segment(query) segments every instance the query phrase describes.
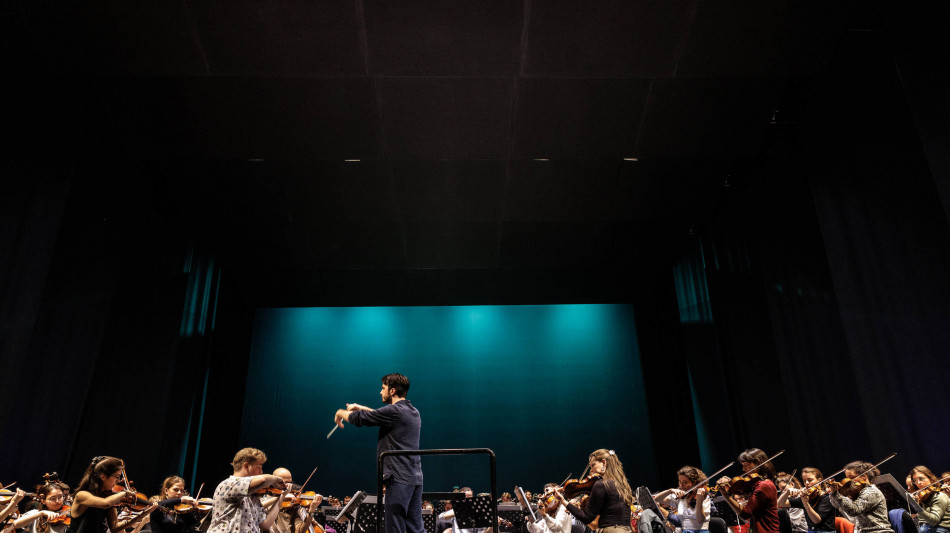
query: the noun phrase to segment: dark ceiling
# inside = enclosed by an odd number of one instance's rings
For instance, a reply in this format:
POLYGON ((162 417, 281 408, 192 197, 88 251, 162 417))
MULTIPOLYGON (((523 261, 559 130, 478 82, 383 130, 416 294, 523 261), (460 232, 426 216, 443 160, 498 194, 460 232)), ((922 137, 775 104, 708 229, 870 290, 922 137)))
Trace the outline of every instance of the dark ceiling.
POLYGON ((173 223, 191 225, 258 305, 389 303, 511 303, 533 301, 624 301, 628 296, 627 280, 674 262, 689 241, 688 228, 713 214, 724 180, 768 148, 772 119, 795 80, 820 78, 824 53, 848 24, 823 1, 664 0, 551 1, 547 0, 325 1, 36 2, 8 6, 8 68, 24 74, 9 92, 18 96, 28 150, 66 153, 83 163, 76 182, 112 161, 150 184, 146 193, 133 186, 110 195, 146 194, 153 203, 165 201, 173 223))

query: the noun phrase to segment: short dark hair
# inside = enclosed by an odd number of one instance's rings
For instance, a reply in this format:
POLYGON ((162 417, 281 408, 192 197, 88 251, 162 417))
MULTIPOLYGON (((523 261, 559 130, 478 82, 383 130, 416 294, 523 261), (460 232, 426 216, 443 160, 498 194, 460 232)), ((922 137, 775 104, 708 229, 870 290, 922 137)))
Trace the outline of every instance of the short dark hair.
POLYGON ((410 385, 409 379, 404 375, 397 373, 391 373, 382 377, 382 383, 388 387, 395 389, 395 394, 401 398, 405 398, 408 392, 410 385))

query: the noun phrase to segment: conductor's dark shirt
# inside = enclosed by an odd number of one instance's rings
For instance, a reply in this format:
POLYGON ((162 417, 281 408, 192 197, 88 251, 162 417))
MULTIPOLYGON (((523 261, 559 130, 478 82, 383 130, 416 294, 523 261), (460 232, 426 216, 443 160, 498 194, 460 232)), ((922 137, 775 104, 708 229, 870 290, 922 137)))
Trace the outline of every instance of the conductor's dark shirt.
MULTIPOLYGON (((406 399, 374 410, 353 411, 348 420, 356 426, 379 426, 377 449, 377 458, 383 451, 398 450, 418 450, 420 441, 421 418, 417 409, 413 407, 410 401, 406 399)), ((423 478, 420 456, 416 455, 386 457, 383 464, 383 474, 385 480, 407 485, 423 485, 423 478)))

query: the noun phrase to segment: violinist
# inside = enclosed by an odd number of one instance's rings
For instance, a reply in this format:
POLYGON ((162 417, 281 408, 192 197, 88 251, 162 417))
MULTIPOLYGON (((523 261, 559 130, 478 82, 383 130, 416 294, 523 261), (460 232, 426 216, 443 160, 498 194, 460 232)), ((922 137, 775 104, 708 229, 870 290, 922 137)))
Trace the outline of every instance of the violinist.
POLYGON ((732 479, 724 477, 719 480, 718 484, 724 487, 724 500, 737 515, 750 520, 755 533, 779 533, 779 522, 777 510, 777 490, 774 483, 775 475, 775 469, 765 452, 759 449, 754 448, 743 451, 738 458, 744 473, 750 474, 732 479), (736 501, 736 485, 743 483, 750 487, 750 493, 745 503, 741 504, 736 501))
POLYGON ((694 486, 706 480, 706 475, 698 468, 686 465, 677 471, 678 483, 678 488, 664 490, 654 496, 658 503, 664 504, 673 509, 680 522, 683 533, 703 532, 708 533, 712 502, 708 497, 706 487, 700 487, 694 490, 694 486), (692 491, 688 495, 686 491, 692 491))
POLYGON ((136 494, 125 491, 114 492, 113 488, 124 475, 123 471, 124 465, 121 459, 105 456, 96 456, 89 464, 77 488, 70 510, 70 520, 69 533, 106 533, 107 528, 111 533, 119 533, 129 527, 142 527, 156 507, 154 504, 147 506, 142 512, 131 518, 119 520, 117 506, 134 499, 136 494))
POLYGON ((40 505, 39 509, 26 513, 14 523, 18 529, 29 526, 28 533, 66 533, 68 524, 67 519, 68 507, 64 505, 65 496, 62 484, 54 481, 36 487, 35 493, 40 505))
MULTIPOLYGON (((788 524, 789 530, 793 533, 804 533, 807 529, 807 523, 805 519, 805 511, 801 508, 794 508, 787 505, 783 506, 778 504, 778 513, 781 525, 788 524)), ((785 472, 776 473, 776 487, 779 494, 777 499, 781 502, 783 494, 787 497, 791 491, 799 491, 803 488, 800 481, 792 475, 785 472)))
POLYGON ((572 529, 572 524, 571 517, 566 508, 556 496, 555 491, 559 486, 554 483, 549 483, 544 486, 544 490, 540 499, 542 503, 538 505, 538 511, 542 519, 535 523, 529 519, 524 521, 529 533, 571 533, 572 529), (545 503, 549 496, 558 502, 556 509, 552 511, 545 503))
POLYGON ((236 453, 232 461, 233 474, 218 485, 214 493, 212 517, 208 533, 258 533, 269 530, 275 521, 281 505, 274 505, 265 513, 258 490, 275 487, 281 490, 280 498, 287 494, 288 488, 279 476, 263 474, 263 465, 267 459, 266 455, 260 450, 253 448, 244 448, 236 453))
POLYGON ((884 494, 869 481, 879 474, 879 470, 870 463, 859 461, 853 461, 845 466, 845 479, 843 483, 828 481, 826 491, 829 495, 833 506, 854 519, 855 525, 855 532, 866 533, 879 532, 884 533, 893 532, 888 517, 888 512, 884 494))
POLYGON ((193 533, 197 531, 199 519, 197 515, 197 503, 195 499, 187 495, 184 479, 178 476, 169 476, 163 482, 158 495, 152 498, 157 502, 160 511, 155 513, 151 520, 151 529, 153 533, 193 533), (181 510, 177 509, 182 507, 186 508, 181 510))
POLYGON ((9 517, 15 516, 18 510, 18 503, 25 497, 27 493, 18 488, 9 501, 0 511, 0 522, 2 522, 9 517))
POLYGON ((613 450, 599 449, 590 454, 589 459, 590 474, 598 479, 593 483, 587 503, 583 509, 567 501, 561 491, 556 492, 561 503, 565 505, 569 512, 585 524, 590 524, 596 519, 598 520, 597 533, 622 533, 631 531, 631 507, 636 504, 635 496, 628 482, 619 458, 613 450))
POLYGON ((915 491, 919 491, 918 500, 923 509, 917 516, 921 523, 920 528, 920 533, 950 533, 950 497, 940 491, 940 485, 935 483, 939 480, 927 467, 921 465, 913 468, 910 473, 915 486, 915 491), (920 489, 930 486, 925 490, 920 489))
MULTIPOLYGON (((314 516, 323 500, 322 495, 317 495, 305 505, 300 503, 288 505, 285 509, 282 505, 274 524, 271 528, 271 533, 303 533, 310 532, 314 522, 314 516)), ((299 486, 293 485, 292 473, 287 468, 278 468, 273 473, 282 479, 286 486, 299 490, 299 486)))
POLYGON ((830 496, 825 493, 822 487, 814 485, 823 480, 823 474, 817 468, 807 467, 802 469, 802 480, 805 486, 800 489, 792 488, 784 490, 778 497, 778 507, 786 507, 794 509, 804 509, 804 518, 807 525, 807 531, 814 533, 835 533, 835 509, 831 503, 830 496))

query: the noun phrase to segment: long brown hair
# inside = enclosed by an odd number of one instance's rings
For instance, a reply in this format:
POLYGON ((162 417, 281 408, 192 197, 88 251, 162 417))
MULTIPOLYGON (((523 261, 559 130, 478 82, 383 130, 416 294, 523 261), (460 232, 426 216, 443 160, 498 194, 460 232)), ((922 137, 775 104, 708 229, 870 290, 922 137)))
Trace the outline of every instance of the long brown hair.
POLYGON ((76 492, 85 490, 95 495, 102 494, 102 481, 99 477, 100 474, 110 476, 124 467, 124 462, 118 458, 106 456, 98 456, 93 458, 90 464, 87 468, 77 488, 76 492))
POLYGON ((185 481, 182 477, 173 475, 168 477, 163 481, 159 494, 159 500, 166 500, 166 492, 169 488, 178 483, 184 484, 185 481))
POLYGON ((628 505, 634 505, 636 502, 633 491, 630 486, 623 470, 622 464, 614 451, 605 449, 598 449, 589 455, 590 460, 605 461, 606 469, 604 477, 605 482, 609 482, 617 491, 623 500, 628 505))

